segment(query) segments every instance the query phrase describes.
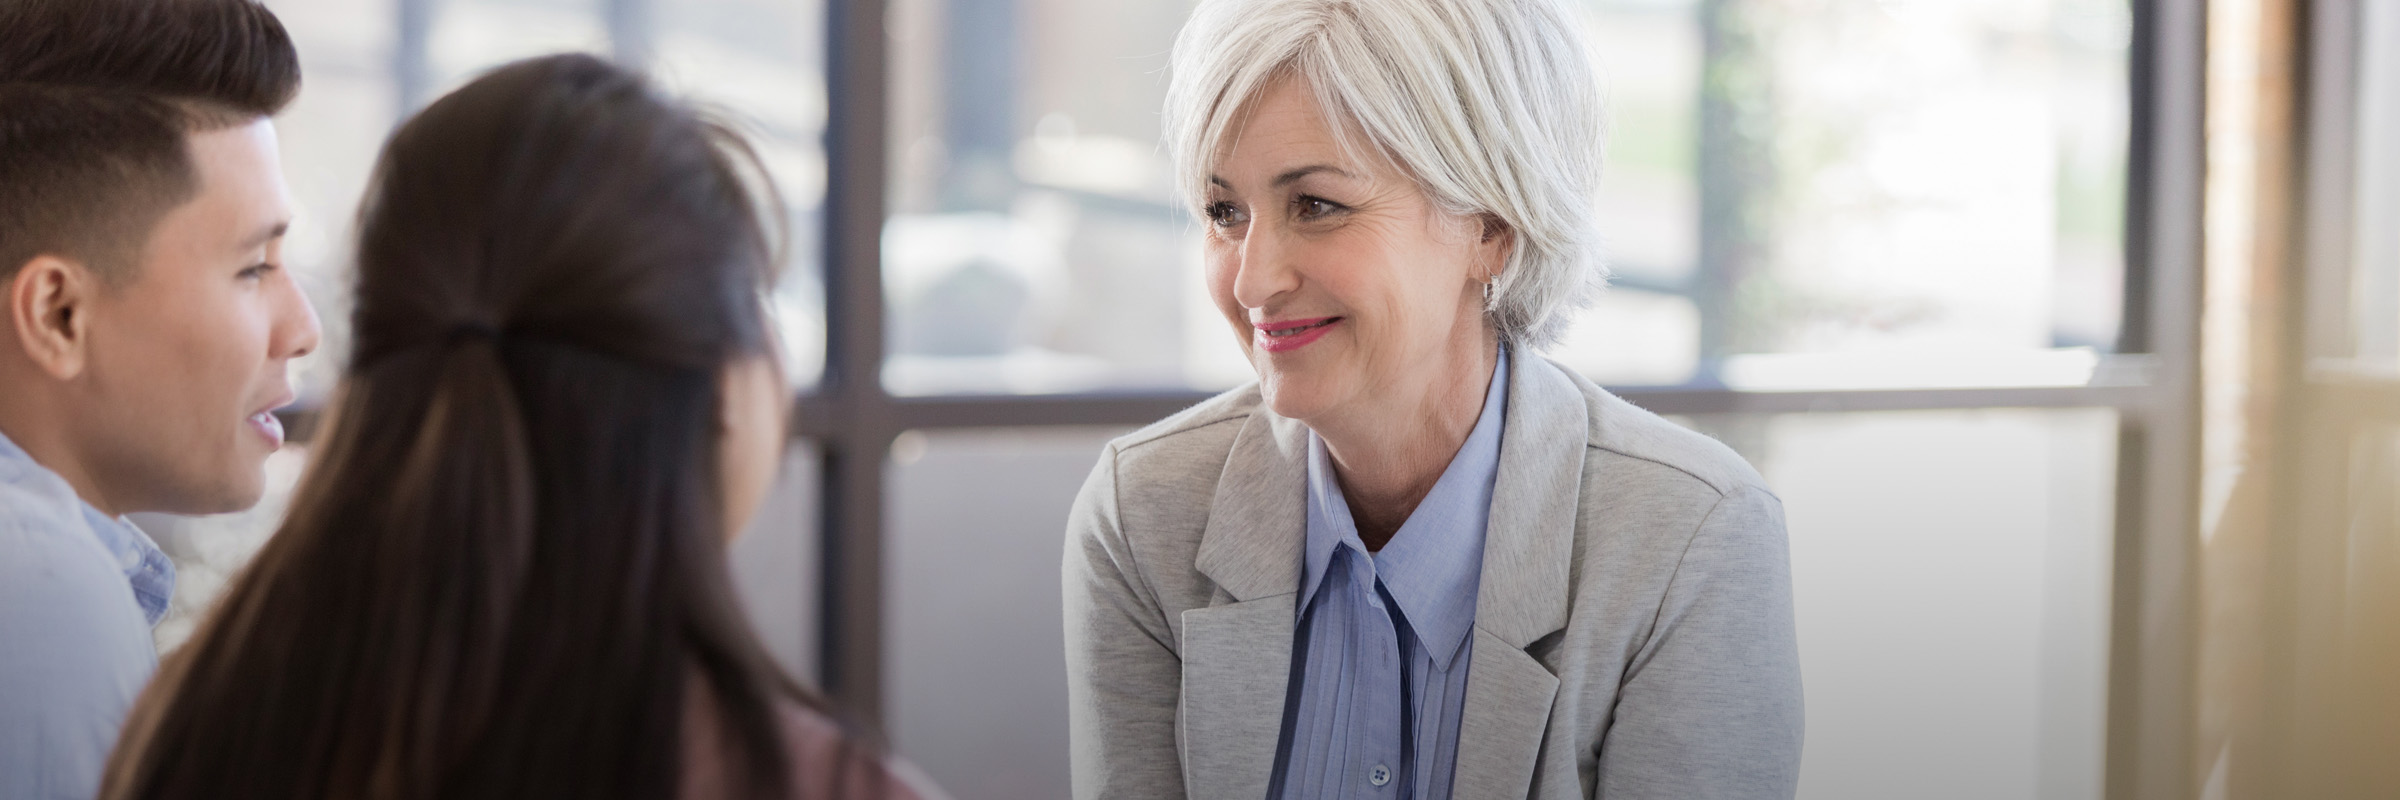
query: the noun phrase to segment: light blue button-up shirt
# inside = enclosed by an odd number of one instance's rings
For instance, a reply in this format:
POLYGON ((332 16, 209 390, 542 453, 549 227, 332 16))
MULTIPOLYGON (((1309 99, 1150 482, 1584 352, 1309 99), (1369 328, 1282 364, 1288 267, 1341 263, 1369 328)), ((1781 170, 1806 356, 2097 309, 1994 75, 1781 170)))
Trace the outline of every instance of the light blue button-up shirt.
POLYGON ((80 499, 64 479, 38 464, 4 435, 0 435, 0 800, 87 800, 97 793, 101 774, 122 722, 158 663, 150 629, 166 613, 175 578, 172 563, 143 532, 121 519, 107 516, 80 499))
POLYGON ((1359 535, 1322 440, 1311 434, 1308 466, 1307 533, 1292 674, 1270 799, 1305 800, 1316 798, 1393 798, 1397 800, 1448 800, 1451 796, 1486 527, 1498 469, 1506 394, 1508 355, 1501 350, 1481 413, 1464 444, 1424 499, 1380 552, 1369 553, 1359 535))

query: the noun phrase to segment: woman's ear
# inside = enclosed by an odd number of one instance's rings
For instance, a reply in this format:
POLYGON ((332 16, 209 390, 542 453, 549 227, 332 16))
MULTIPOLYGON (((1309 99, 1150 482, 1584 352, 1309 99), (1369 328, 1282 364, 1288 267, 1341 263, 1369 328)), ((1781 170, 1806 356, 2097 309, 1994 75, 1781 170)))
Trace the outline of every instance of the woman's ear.
POLYGON ((97 288, 97 277, 79 263, 46 253, 23 264, 8 283, 6 298, 12 330, 25 355, 43 371, 61 382, 79 377, 87 362, 86 348, 89 342, 89 307, 97 288))
POLYGON ((1509 226, 1497 216, 1489 213, 1477 215, 1481 230, 1481 241, 1488 243, 1510 232, 1509 226))
POLYGON ((790 411, 790 396, 776 361, 771 355, 747 357, 726 366, 719 377, 720 404, 718 421, 720 479, 723 484, 727 537, 737 535, 746 527, 770 491, 780 467, 787 437, 786 418, 790 411))
POLYGON ((1486 281, 1496 279, 1510 261, 1516 241, 1513 230, 1507 223, 1494 214, 1484 213, 1477 215, 1480 233, 1479 243, 1480 258, 1483 263, 1478 264, 1486 281))

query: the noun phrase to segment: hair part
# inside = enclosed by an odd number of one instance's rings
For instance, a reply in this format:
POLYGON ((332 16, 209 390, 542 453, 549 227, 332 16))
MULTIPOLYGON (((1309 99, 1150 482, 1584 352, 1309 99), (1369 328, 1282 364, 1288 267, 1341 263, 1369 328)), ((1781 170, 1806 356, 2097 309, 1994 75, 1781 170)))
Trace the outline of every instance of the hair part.
POLYGON ((164 214, 192 198, 200 190, 187 139, 190 134, 232 127, 280 112, 298 92, 301 80, 297 53, 279 20, 256 0, 8 0, 0 10, 0 114, 0 280, 6 280, 31 259, 46 254, 74 258, 112 282, 130 279, 148 232, 164 214))
POLYGON ((1214 164, 1241 129, 1256 98, 1281 81, 1296 81, 1308 89, 1349 156, 1384 159, 1401 169, 1445 214, 1497 221, 1512 238, 1508 259, 1495 281, 1484 314, 1506 342, 1531 348, 1551 343, 1605 283, 1606 271, 1593 201, 1601 171, 1603 133, 1601 100, 1579 21, 1554 0, 1203 0, 1175 41, 1164 118, 1180 196, 1195 210, 1203 205, 1214 164))

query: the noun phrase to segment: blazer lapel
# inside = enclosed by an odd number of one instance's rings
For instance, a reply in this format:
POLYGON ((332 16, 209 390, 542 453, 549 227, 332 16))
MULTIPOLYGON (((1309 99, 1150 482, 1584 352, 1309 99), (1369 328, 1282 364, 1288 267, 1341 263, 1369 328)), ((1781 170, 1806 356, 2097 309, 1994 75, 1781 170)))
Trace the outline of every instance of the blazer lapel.
POLYGON ((1295 421, 1281 418, 1262 408, 1253 412, 1236 438, 1216 486, 1209 517, 1196 555, 1198 570, 1240 602, 1297 591, 1305 536, 1307 428, 1295 421))
POLYGON ((1184 660, 1180 711, 1186 791, 1191 798, 1264 798, 1268 789, 1280 733, 1289 676, 1296 593, 1288 593, 1258 600, 1184 612, 1184 660))
POLYGON ((1476 636, 1462 715, 1453 797, 1525 797, 1530 791, 1559 680, 1524 648, 1566 625, 1570 603, 1570 568, 1589 427, 1587 404, 1571 378, 1538 355, 1514 355, 1499 471, 1487 531, 1477 604, 1476 636))
POLYGON ((1503 798, 1528 797, 1559 680, 1532 656, 1485 631, 1477 630, 1460 727, 1451 796, 1458 798, 1503 798))
POLYGON ((1288 687, 1301 557, 1305 536, 1305 427, 1261 409, 1250 417, 1236 439, 1219 481, 1196 559, 1196 567, 1222 590, 1216 606, 1182 612, 1183 680, 1179 713, 1186 790, 1194 798, 1264 798, 1270 780, 1288 687))

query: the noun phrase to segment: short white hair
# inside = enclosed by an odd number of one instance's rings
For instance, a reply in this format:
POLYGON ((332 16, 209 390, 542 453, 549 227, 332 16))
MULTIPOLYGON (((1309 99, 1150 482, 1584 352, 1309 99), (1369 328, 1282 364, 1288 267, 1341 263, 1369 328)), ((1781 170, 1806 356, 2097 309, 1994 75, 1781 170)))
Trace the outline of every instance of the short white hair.
POLYGON ((1578 19, 1555 0, 1202 0, 1175 41, 1164 123, 1180 196, 1195 210, 1202 207, 1221 143, 1238 128, 1250 100, 1280 79, 1298 79, 1310 88, 1336 134, 1354 131, 1411 177, 1438 209, 1461 216, 1487 215, 1504 223, 1514 238, 1508 262, 1495 282, 1484 314, 1510 343, 1534 348, 1551 343, 1607 279, 1594 207, 1603 149, 1601 98, 1578 19))

